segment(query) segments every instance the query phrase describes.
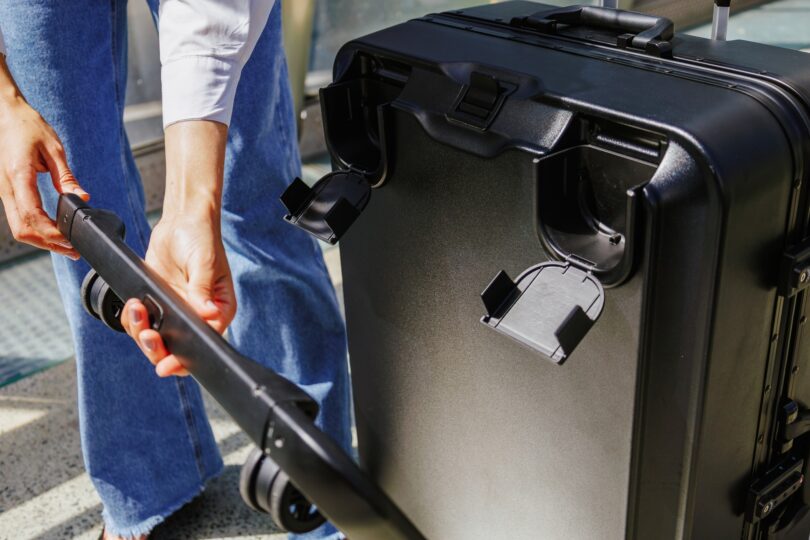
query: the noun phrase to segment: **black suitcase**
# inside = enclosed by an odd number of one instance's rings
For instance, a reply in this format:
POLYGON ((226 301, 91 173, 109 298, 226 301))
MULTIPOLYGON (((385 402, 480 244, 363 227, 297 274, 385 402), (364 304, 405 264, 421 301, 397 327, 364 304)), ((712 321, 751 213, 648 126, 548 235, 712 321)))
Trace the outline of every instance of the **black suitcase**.
POLYGON ((810 58, 802 53, 742 41, 721 42, 674 34, 667 19, 594 7, 558 8, 521 0, 426 16, 350 42, 337 54, 334 83, 321 93, 327 141, 336 169, 311 189, 298 181, 283 195, 289 221, 330 242, 340 242, 361 464, 428 539, 808 538, 810 493, 805 486, 810 424, 810 352, 805 342, 806 286, 810 281, 807 185, 809 148, 810 58))

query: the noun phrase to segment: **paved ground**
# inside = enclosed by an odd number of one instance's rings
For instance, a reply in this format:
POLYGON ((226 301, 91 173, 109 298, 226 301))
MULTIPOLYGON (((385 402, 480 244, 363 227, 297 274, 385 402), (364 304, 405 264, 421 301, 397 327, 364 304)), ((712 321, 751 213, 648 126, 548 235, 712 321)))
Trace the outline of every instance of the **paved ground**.
MULTIPOLYGON (((76 408, 76 383, 74 362, 70 360, 0 389, 0 540, 49 540, 64 539, 95 540, 101 529, 101 505, 82 464, 76 408)), ((212 399, 206 399, 209 417, 226 465, 223 475, 211 482, 203 494, 172 517, 155 531, 153 538, 157 540, 203 539, 280 540, 287 537, 274 530, 267 516, 250 511, 242 502, 238 493, 238 477, 241 466, 252 444, 212 399)), ((337 249, 325 253, 327 264, 340 296, 342 282, 337 249)))
MULTIPOLYGON (((76 382, 73 362, 65 362, 51 369, 0 390, 0 540, 41 540, 73 538, 83 540, 96 540, 101 529, 101 506, 82 464, 76 409, 76 382)), ((226 464, 225 473, 210 483, 206 491, 156 530, 153 537, 160 540, 179 539, 283 539, 286 535, 275 533, 267 516, 252 512, 242 503, 238 493, 238 477, 241 464, 252 444, 210 399, 209 415, 226 464)))

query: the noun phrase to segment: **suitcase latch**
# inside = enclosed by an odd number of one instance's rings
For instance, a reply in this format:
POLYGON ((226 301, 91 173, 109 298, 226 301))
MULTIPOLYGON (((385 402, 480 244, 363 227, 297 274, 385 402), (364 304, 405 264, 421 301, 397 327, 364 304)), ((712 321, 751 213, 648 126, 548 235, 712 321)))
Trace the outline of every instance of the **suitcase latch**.
POLYGON ((778 291, 781 296, 790 297, 810 286, 810 243, 805 243, 788 251, 784 254, 779 276, 778 291))
POLYGON ((514 281, 503 271, 497 274, 481 295, 486 311, 480 322, 532 349, 539 352, 556 364, 562 364, 582 340, 600 316, 604 306, 604 291, 600 283, 592 274, 569 263, 561 262, 546 262, 528 269, 514 281))
POLYGON ((780 452, 784 454, 793 448, 794 440, 807 434, 810 430, 810 410, 801 410, 796 402, 792 400, 786 403, 782 409, 782 414, 781 445, 780 452))
POLYGON ((800 489, 804 482, 803 468, 804 460, 790 454, 777 465, 756 481, 749 488, 745 512, 745 518, 747 522, 753 524, 769 516, 792 495, 800 489))
POLYGON ((465 86, 455 103, 451 113, 447 114, 448 119, 468 125, 481 130, 487 129, 494 119, 509 92, 508 88, 492 76, 478 72, 471 72, 469 85, 465 86))

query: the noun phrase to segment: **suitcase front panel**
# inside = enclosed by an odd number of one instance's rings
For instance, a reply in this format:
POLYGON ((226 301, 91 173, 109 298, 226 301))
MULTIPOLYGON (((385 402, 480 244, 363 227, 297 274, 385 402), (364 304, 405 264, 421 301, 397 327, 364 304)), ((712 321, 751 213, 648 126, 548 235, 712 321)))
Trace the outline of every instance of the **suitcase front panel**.
POLYGON ((476 315, 484 313, 478 294, 501 267, 513 276, 546 258, 535 227, 535 166, 532 155, 512 150, 493 160, 479 159, 433 143, 410 115, 398 114, 395 121, 398 146, 396 170, 341 245, 360 451, 364 464, 430 538, 617 538, 623 536, 629 475, 640 311, 640 275, 621 287, 609 291, 602 319, 577 348, 576 358, 562 368, 481 324, 476 315))

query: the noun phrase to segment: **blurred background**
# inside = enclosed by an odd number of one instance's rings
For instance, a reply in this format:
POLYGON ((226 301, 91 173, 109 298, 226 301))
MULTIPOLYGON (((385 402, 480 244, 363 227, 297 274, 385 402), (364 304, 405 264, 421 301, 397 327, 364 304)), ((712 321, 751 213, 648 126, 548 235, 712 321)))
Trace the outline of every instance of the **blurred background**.
MULTIPOLYGON (((81 464, 75 409, 75 379, 72 363, 72 344, 47 255, 14 241, 0 209, 0 539, 97 537, 100 508, 81 464)), ((285 37, 291 81, 299 122, 299 136, 305 181, 312 182, 330 170, 322 134, 318 89, 330 83, 332 62, 339 47, 352 38, 427 13, 481 4, 488 0, 288 0, 283 4, 285 37)), ((126 128, 146 190, 149 215, 153 222, 159 217, 165 174, 161 114, 160 73, 157 39, 154 23, 144 0, 129 1, 129 74, 125 114, 126 128)), ((755 41, 796 49, 810 49, 810 0, 733 0, 729 38, 755 41)), ((201 525, 192 517, 180 515, 173 523, 174 530, 184 530, 183 538, 261 537, 267 522, 246 511, 235 492, 234 468, 191 511, 216 515, 218 521, 201 525), (222 508, 222 500, 235 505, 222 508)), ((710 32, 712 0, 619 0, 619 7, 670 17, 678 30, 707 38, 710 32)), ((236 467, 248 447, 245 439, 224 415, 211 404, 210 415, 228 465, 236 467)), ((339 294, 342 286, 337 248, 323 246, 326 260, 339 294)), ((594 1, 544 0, 548 4, 598 3, 594 1)))

